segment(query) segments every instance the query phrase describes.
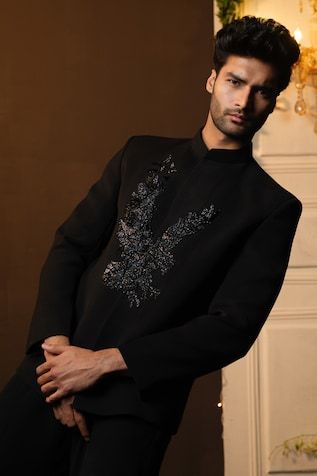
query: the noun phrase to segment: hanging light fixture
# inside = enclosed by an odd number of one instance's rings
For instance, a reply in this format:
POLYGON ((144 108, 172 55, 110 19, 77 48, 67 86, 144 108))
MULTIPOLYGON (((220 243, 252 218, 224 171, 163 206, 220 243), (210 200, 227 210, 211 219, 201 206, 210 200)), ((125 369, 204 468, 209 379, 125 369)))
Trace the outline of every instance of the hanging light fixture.
MULTIPOLYGON (((313 9, 313 14, 309 21, 309 32, 311 47, 303 47, 301 43, 302 41, 302 32, 298 27, 293 34, 299 46, 301 52, 299 60, 295 66, 293 75, 295 86, 297 90, 297 99, 295 105, 295 112, 300 115, 305 115, 308 111, 306 103, 303 95, 303 91, 306 85, 312 86, 317 89, 317 0, 311 0, 310 2, 313 9)), ((315 109, 309 109, 309 113, 317 117, 316 107, 315 109)), ((315 133, 317 133, 317 119, 314 128, 315 133)), ((302 2, 300 2, 300 12, 303 8, 302 2)), ((317 90, 316 92, 316 100, 317 98, 317 90)))

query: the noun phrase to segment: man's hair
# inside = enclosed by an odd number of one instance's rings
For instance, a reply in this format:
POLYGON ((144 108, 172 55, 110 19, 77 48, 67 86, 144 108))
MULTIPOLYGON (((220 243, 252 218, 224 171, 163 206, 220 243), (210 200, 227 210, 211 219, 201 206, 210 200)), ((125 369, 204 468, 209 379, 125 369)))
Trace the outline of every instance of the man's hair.
POLYGON ((273 66, 278 74, 278 86, 279 92, 286 88, 289 83, 292 71, 292 67, 298 60, 300 53, 299 47, 296 41, 290 34, 289 30, 285 27, 272 19, 259 18, 252 16, 244 16, 244 17, 233 21, 222 28, 216 35, 213 60, 215 69, 217 73, 224 65, 230 55, 234 55, 244 57, 252 57, 260 60, 273 66))

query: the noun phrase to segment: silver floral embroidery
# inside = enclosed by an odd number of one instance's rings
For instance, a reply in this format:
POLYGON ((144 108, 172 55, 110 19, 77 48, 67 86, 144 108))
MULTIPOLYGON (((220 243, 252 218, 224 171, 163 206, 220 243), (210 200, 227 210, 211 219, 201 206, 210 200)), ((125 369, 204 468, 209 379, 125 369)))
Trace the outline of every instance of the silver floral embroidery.
POLYGON ((217 213, 213 204, 199 212, 189 212, 186 217, 178 219, 176 223, 166 229, 161 236, 155 239, 151 228, 151 223, 157 197, 164 190, 166 181, 169 175, 176 172, 175 165, 170 154, 160 165, 158 170, 151 170, 145 181, 138 184, 136 191, 132 193, 130 202, 127 207, 124 218, 120 220, 117 234, 121 250, 121 261, 111 261, 107 266, 103 274, 103 283, 112 289, 121 291, 127 296, 130 307, 139 306, 141 302, 147 299, 157 297, 161 291, 153 286, 153 272, 158 271, 164 276, 174 264, 173 249, 186 237, 192 235, 206 226, 217 213))

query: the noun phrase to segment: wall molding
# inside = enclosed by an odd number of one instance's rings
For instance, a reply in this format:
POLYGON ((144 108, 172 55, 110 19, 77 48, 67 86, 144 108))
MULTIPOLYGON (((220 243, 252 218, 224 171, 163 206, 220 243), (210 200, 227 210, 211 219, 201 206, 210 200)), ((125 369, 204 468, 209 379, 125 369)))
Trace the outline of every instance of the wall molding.
POLYGON ((247 354, 247 372, 248 376, 247 380, 248 386, 249 420, 249 430, 250 440, 249 438, 250 456, 249 467, 250 475, 258 476, 262 476, 263 460, 263 451, 262 432, 258 430, 261 426, 261 400, 260 377, 259 379, 260 372, 259 341, 257 340, 253 346, 252 351, 247 354))
POLYGON ((271 311, 270 316, 275 320, 281 320, 285 321, 289 320, 308 319, 317 320, 317 307, 309 307, 305 308, 299 307, 298 308, 294 307, 284 307, 282 308, 276 308, 271 311))
POLYGON ((288 285, 312 285, 317 284, 317 267, 307 268, 289 267, 286 274, 285 278, 284 283, 288 285))
POLYGON ((257 159, 260 165, 270 174, 282 174, 289 173, 296 174, 317 173, 317 155, 295 155, 291 157, 288 155, 283 156, 281 155, 266 155, 262 153, 257 159))
POLYGON ((303 204, 304 209, 310 208, 312 209, 316 209, 317 207, 317 197, 307 197, 303 196, 305 197, 301 197, 301 201, 303 204))

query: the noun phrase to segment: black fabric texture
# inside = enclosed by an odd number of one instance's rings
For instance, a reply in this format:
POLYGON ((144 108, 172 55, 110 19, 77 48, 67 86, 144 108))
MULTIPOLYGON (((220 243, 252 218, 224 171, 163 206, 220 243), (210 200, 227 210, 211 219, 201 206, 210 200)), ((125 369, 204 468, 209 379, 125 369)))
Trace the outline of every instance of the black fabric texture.
MULTIPOLYGON (((119 347, 129 370, 108 374, 92 388, 77 395, 75 403, 78 409, 100 415, 131 414, 158 424, 172 432, 177 431, 191 386, 195 378, 223 367, 245 355, 251 347, 267 318, 280 290, 288 263, 292 242, 301 211, 301 204, 297 198, 274 181, 253 158, 251 144, 239 150, 206 149, 199 130, 192 140, 147 136, 133 136, 110 162, 101 178, 91 189, 87 196, 57 231, 54 243, 42 271, 38 299, 28 339, 26 360, 20 370, 25 377, 34 378, 35 352, 42 340, 51 335, 68 335, 72 344, 97 350, 109 347, 119 347), (163 255, 156 269, 145 269, 158 295, 144 298, 139 288, 132 289, 140 299, 140 305, 130 306, 124 277, 120 287, 106 285, 102 278, 105 270, 116 273, 113 263, 119 266, 122 259, 122 233, 131 233, 125 222, 133 193, 142 193, 139 184, 144 184, 150 175, 157 172, 168 157, 176 171, 161 178, 162 189, 155 200, 149 233, 154 243, 162 243, 166 236, 174 243, 169 256, 163 255), (217 213, 203 225, 197 222, 212 205, 217 213), (195 232, 185 231, 186 219, 195 232), (177 233, 183 232, 182 238, 177 241, 177 233)), ((133 261, 140 258, 133 254, 129 259, 133 261)))

